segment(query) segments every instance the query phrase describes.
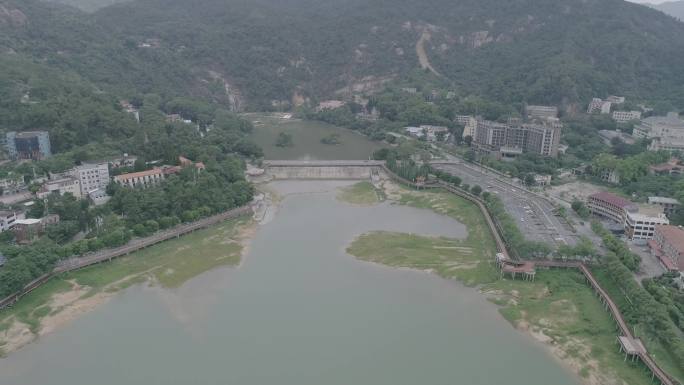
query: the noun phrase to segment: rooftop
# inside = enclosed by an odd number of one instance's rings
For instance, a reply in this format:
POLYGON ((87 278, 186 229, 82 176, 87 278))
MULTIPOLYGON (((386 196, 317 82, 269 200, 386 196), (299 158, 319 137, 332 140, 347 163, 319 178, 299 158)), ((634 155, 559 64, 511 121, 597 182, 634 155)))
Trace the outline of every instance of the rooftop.
POLYGON ((47 134, 47 131, 25 131, 21 132, 17 132, 14 137, 21 138, 27 138, 34 137, 40 135, 47 134))
POLYGON ((629 207, 631 206, 635 206, 635 204, 627 199, 623 198, 612 193, 605 191, 601 191, 603 192, 596 193, 589 196, 591 198, 603 201, 615 206, 623 208, 629 207))
POLYGON ((154 168, 150 170, 148 170, 118 175, 119 176, 115 176, 115 179, 120 180, 125 180, 129 179, 142 177, 154 175, 158 175, 163 173, 163 170, 159 168, 154 168))
POLYGON ((653 197, 649 197, 648 200, 649 204, 667 204, 678 205, 679 201, 673 198, 661 197, 655 196, 653 197))
POLYGON ((684 254, 684 229, 680 227, 669 225, 657 225, 655 228, 656 232, 660 232, 663 236, 664 239, 676 249, 677 249, 680 254, 684 254))
POLYGON ((28 219, 20 219, 15 221, 15 224, 18 225, 32 225, 36 224, 41 223, 41 219, 35 219, 32 218, 28 219))
POLYGON ((642 215, 647 216, 658 217, 659 215, 663 215, 663 207, 658 205, 650 204, 641 204, 637 206, 640 208, 639 209, 638 213, 642 215))

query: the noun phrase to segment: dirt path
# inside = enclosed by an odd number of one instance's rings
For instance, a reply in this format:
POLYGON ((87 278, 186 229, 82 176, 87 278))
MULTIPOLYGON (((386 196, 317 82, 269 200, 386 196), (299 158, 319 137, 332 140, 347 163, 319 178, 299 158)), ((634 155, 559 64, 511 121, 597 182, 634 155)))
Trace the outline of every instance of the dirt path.
POLYGON ((432 67, 425 49, 425 43, 431 40, 431 34, 429 30, 425 27, 419 40, 416 44, 416 53, 418 57, 421 68, 430 70, 434 74, 441 77, 441 74, 432 67))

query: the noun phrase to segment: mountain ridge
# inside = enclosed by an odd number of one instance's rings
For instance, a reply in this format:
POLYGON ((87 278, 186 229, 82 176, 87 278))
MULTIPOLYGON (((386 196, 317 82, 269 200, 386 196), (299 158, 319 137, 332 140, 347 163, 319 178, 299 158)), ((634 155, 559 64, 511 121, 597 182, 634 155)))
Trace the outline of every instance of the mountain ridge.
POLYGON ((88 14, 31 1, 2 0, 6 9, 13 7, 26 15, 25 25, 9 28, 10 36, 0 40, 0 46, 78 73, 96 83, 121 93, 139 92, 186 93, 224 103, 239 100, 250 109, 270 109, 273 101, 289 103, 333 97, 347 97, 353 93, 376 89, 421 67, 415 48, 426 30, 431 34, 424 47, 431 66, 442 76, 444 84, 463 96, 473 94, 505 102, 572 103, 611 93, 626 95, 635 100, 667 100, 684 107, 684 76, 678 66, 684 59, 684 41, 675 37, 684 35, 684 25, 651 9, 619 0, 556 0, 464 1, 432 0, 418 4, 407 0, 345 1, 290 0, 286 4, 270 0, 204 0, 190 4, 181 0, 141 0, 113 5, 88 14), (51 20, 50 11, 65 15, 68 23, 51 20))
POLYGON ((680 0, 678 1, 670 1, 659 4, 652 5, 652 7, 674 17, 680 20, 684 21, 684 0, 680 0))

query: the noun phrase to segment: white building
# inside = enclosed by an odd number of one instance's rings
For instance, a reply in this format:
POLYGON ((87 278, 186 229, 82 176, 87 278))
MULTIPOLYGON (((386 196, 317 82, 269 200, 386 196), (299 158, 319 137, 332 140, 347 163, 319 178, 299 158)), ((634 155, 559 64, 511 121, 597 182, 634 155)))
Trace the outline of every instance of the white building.
POLYGON ((633 120, 637 120, 641 119, 641 112, 639 111, 613 111, 612 115, 612 119, 619 123, 625 123, 633 120))
POLYGON ((100 189, 105 190, 110 181, 109 172, 109 167, 107 163, 102 163, 98 164, 84 164, 73 169, 71 174, 80 181, 81 196, 86 197, 91 191, 100 189))
POLYGON ((108 202, 109 201, 111 197, 109 197, 104 189, 99 188, 99 189, 92 190, 88 192, 88 197, 96 207, 104 204, 108 202))
POLYGON ((62 178, 46 181, 36 195, 40 198, 44 198, 53 193, 58 193, 63 196, 66 193, 70 193, 79 200, 82 196, 80 183, 79 179, 72 177, 66 177, 62 178))
POLYGON ((625 225, 625 230, 627 235, 630 239, 643 240, 653 239, 656 226, 661 225, 668 225, 669 221, 665 214, 662 212, 662 208, 657 206, 640 206, 638 212, 626 212, 625 225))
POLYGON ((648 149, 652 151, 664 150, 675 151, 680 150, 684 150, 684 121, 679 116, 677 112, 671 112, 665 117, 660 116, 650 117, 642 120, 640 124, 634 128, 633 136, 640 138, 652 139, 648 149))
POLYGON ((409 127, 405 127, 405 130, 408 135, 413 137, 420 138, 424 136, 425 134, 422 128, 418 127, 410 126, 409 127))
POLYGON ((622 104, 626 101, 625 97, 623 97, 611 95, 606 98, 606 101, 611 103, 614 104, 622 104))
POLYGON ((651 205, 656 205, 662 207, 664 214, 669 217, 675 213, 680 206, 680 202, 673 198, 661 197, 655 196, 651 196, 653 197, 648 197, 648 203, 651 205))
POLYGON ((477 120, 475 117, 468 115, 458 115, 455 119, 456 122, 463 125, 464 127, 463 131, 462 138, 465 138, 469 136, 474 139, 476 136, 477 124, 477 120))
POLYGON ((17 219, 18 219, 16 213, 13 211, 6 211, 2 210, 4 211, 0 211, 0 232, 3 232, 12 228, 14 225, 17 219))
POLYGON ((551 118, 558 118, 558 108, 554 106, 529 105, 528 105, 525 108, 527 118, 533 120, 537 119, 541 120, 545 120, 551 118))
POLYGON ((599 98, 593 98, 588 107, 587 113, 591 114, 597 112, 601 114, 606 114, 610 113, 610 110, 612 105, 611 101, 605 101, 599 98))

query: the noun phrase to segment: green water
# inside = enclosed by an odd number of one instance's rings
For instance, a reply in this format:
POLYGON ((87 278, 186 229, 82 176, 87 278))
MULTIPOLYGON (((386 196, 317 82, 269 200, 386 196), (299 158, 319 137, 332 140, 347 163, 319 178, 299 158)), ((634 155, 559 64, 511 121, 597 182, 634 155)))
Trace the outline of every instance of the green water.
POLYGON ((335 190, 342 182, 278 182, 275 186, 285 197, 279 210, 270 222, 260 227, 241 267, 217 269, 191 280, 179 289, 169 290, 139 286, 126 290, 109 302, 50 335, 0 361, 0 385, 188 385, 193 384, 294 385, 577 385, 576 379, 549 356, 543 348, 513 328, 498 314, 497 309, 474 290, 423 272, 399 270, 357 261, 343 251, 354 237, 369 230, 387 230, 458 238, 467 235, 464 226, 448 217, 409 207, 383 204, 367 208, 353 206, 334 200, 335 190))
POLYGON ((284 120, 261 114, 246 114, 245 117, 254 123, 255 129, 250 136, 250 139, 263 148, 266 159, 288 160, 355 160, 368 159, 376 149, 382 148, 382 144, 370 140, 366 137, 351 130, 330 125, 325 123, 295 119, 284 120), (275 145, 278 135, 282 132, 292 135, 293 143, 292 147, 279 147, 275 145), (335 145, 322 144, 320 140, 332 134, 339 135, 340 144, 335 145))

